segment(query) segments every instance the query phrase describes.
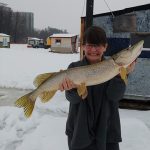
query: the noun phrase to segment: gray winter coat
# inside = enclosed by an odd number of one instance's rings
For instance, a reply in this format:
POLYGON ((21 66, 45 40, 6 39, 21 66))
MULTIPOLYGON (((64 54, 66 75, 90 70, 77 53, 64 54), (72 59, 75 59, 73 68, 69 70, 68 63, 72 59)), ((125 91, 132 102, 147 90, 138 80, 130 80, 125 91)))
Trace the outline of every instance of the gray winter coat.
MULTIPOLYGON (((86 99, 82 100, 80 96, 77 93, 76 89, 71 89, 73 90, 66 91, 66 97, 70 104, 68 117, 66 125, 66 133, 70 139, 71 141, 71 148, 76 149, 81 149, 88 146, 89 145, 94 141, 96 141, 97 146, 98 150, 105 150, 106 148, 106 143, 117 143, 122 141, 121 137, 120 120, 118 108, 119 99, 120 101, 123 97, 125 90, 125 84, 123 80, 118 76, 117 76, 112 79, 104 83, 97 85, 87 87, 88 91, 88 95, 86 99)), ((87 65, 89 64, 86 58, 85 57, 82 61, 74 62, 69 65, 69 68, 87 65)))

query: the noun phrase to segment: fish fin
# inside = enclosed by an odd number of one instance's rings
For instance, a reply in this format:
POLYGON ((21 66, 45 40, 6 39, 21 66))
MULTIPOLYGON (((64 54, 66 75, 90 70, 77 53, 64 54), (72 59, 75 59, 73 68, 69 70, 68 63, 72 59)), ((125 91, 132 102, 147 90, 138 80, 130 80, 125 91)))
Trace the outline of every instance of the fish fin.
POLYGON ((127 84, 127 69, 123 67, 121 67, 120 70, 120 75, 123 80, 124 80, 125 84, 127 84))
POLYGON ((29 118, 31 115, 33 111, 35 103, 35 100, 31 99, 30 96, 32 92, 30 93, 29 93, 23 96, 17 100, 16 99, 15 105, 20 108, 23 107, 24 109, 24 113, 27 118, 29 118))
POLYGON ((51 73, 48 73, 40 74, 35 78, 33 83, 35 87, 39 87, 44 81, 51 77, 55 74, 57 73, 55 72, 51 73))
POLYGON ((77 88, 78 95, 82 97, 84 99, 87 95, 88 93, 87 88, 85 83, 81 83, 77 88))
POLYGON ((40 97, 42 102, 44 103, 47 102, 55 95, 56 91, 46 91, 42 92, 42 94, 38 97, 40 97))

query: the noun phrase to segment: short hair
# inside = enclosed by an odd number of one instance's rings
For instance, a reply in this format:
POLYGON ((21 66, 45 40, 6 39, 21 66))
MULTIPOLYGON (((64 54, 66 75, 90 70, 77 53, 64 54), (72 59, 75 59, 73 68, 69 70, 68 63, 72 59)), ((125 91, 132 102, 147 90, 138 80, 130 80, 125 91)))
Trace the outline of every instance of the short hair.
POLYGON ((104 46, 105 46, 106 42, 107 44, 107 39, 105 31, 101 28, 97 26, 92 26, 88 28, 85 32, 83 36, 83 45, 87 44, 85 43, 95 44, 99 44, 100 46, 100 44, 104 46))

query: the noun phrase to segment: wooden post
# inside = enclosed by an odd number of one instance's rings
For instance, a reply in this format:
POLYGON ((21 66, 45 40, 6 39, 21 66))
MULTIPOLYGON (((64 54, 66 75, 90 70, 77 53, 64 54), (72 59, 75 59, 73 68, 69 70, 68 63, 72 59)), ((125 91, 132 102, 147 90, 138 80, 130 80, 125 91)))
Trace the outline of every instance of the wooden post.
POLYGON ((80 60, 84 59, 83 58, 83 46, 82 48, 83 40, 83 35, 85 31, 85 18, 81 18, 81 22, 80 33, 80 60))

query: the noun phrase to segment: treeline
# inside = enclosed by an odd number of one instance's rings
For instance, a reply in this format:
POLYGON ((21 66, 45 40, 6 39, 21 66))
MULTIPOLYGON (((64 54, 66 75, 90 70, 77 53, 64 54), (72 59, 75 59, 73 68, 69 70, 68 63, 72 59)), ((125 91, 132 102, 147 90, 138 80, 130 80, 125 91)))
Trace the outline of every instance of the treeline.
POLYGON ((26 16, 25 14, 27 13, 19 12, 13 12, 13 10, 11 8, 3 6, 0 6, 0 33, 4 33, 10 35, 11 35, 11 42, 16 43, 26 43, 27 39, 27 37, 36 37, 41 38, 45 40, 46 40, 46 38, 54 33, 67 33, 67 30, 62 30, 54 28, 48 27, 44 29, 41 30, 37 29, 32 29, 27 26, 29 26, 27 22, 28 21, 26 16))
POLYGON ((32 36, 46 40, 47 38, 48 37, 52 35, 52 34, 59 33, 68 33, 67 30, 62 30, 55 28, 49 27, 49 26, 46 28, 41 30, 37 29, 34 29, 34 32, 32 36))

